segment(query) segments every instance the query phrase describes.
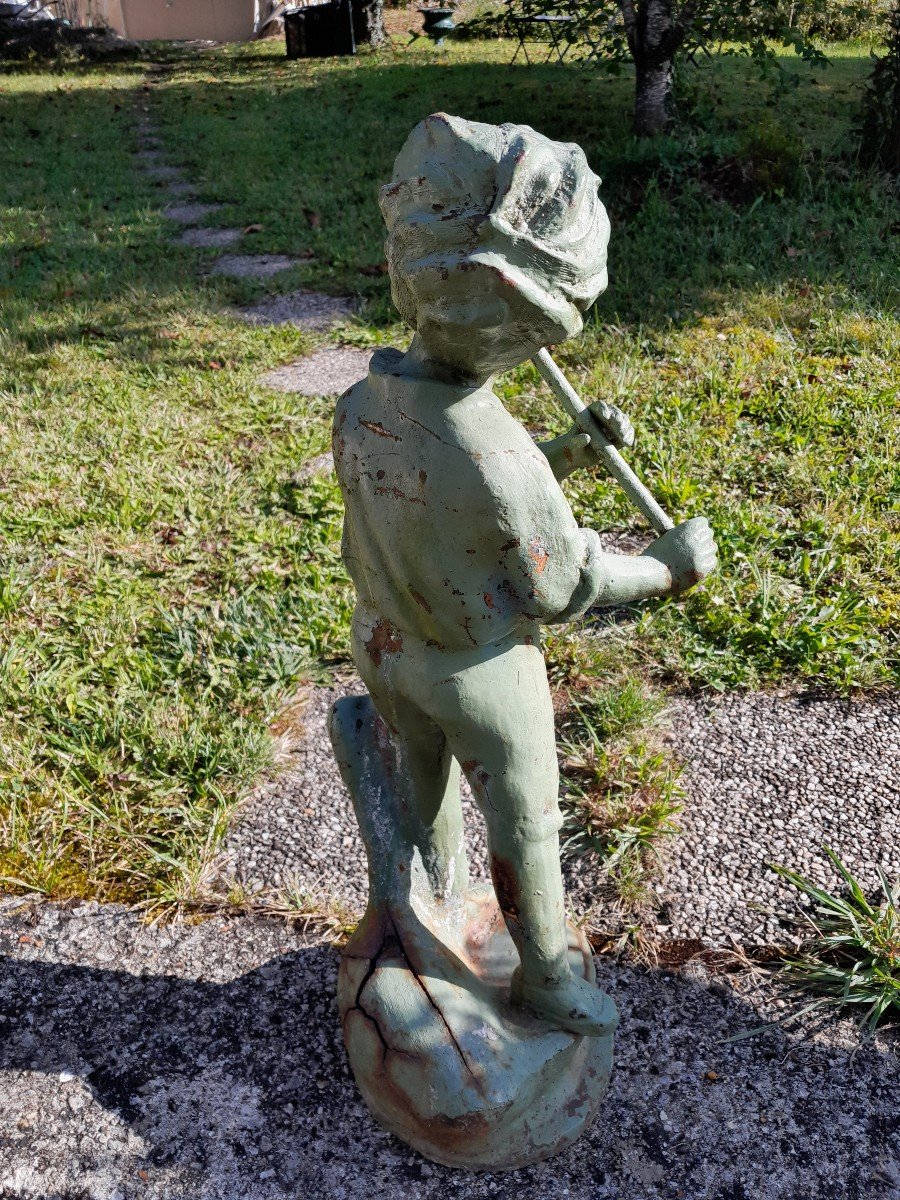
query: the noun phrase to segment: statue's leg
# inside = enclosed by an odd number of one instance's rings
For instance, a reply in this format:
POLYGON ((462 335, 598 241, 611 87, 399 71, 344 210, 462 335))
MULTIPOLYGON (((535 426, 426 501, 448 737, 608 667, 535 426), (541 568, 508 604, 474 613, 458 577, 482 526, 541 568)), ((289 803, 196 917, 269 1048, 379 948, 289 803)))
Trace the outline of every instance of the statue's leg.
POLYGON ((395 674, 386 663, 380 670, 367 654, 357 652, 355 656, 360 672, 379 714, 390 730, 394 762, 394 776, 409 804, 405 806, 406 834, 410 842, 417 846, 433 893, 445 899, 453 895, 464 895, 468 885, 468 868, 463 839, 463 822, 460 797, 460 770, 443 731, 423 710, 397 688, 395 674))
POLYGON ((573 978, 568 962, 563 885, 558 832, 562 822, 558 801, 558 775, 553 709, 543 656, 536 646, 518 644, 443 679, 432 690, 431 715, 441 724, 472 785, 487 828, 492 876, 499 904, 522 962, 514 984, 514 996, 537 1014, 575 1032, 606 1034, 615 1027, 616 1013, 612 1000, 583 979, 573 978))

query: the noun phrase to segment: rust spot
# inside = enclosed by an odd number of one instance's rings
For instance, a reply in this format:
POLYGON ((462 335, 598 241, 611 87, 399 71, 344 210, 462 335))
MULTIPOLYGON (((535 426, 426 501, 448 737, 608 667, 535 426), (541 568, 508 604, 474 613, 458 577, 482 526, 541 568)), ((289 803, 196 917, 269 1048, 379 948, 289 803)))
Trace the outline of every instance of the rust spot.
POLYGON ((376 475, 377 479, 382 480, 385 476, 385 471, 382 469, 377 471, 376 475))
POLYGON ((396 498, 405 500, 425 506, 425 501, 418 497, 409 496, 395 485, 389 486, 375 487, 375 494, 380 495, 392 495, 396 498))
POLYGON ((483 593, 484 604, 490 609, 495 609, 495 606, 493 596, 488 592, 483 593))
POLYGON ((538 574, 543 573, 547 566, 549 559, 549 554, 547 550, 546 543, 542 537, 538 536, 533 538, 529 544, 529 548, 528 553, 534 564, 538 574))
POLYGON ((504 916, 517 918, 519 914, 519 885, 516 873, 511 863, 498 855, 491 854, 491 873, 499 907, 504 916))
POLYGON ((510 550, 520 547, 520 539, 514 538, 504 544, 500 549, 500 554, 506 553, 510 550))
POLYGON ((464 771, 468 773, 473 771, 478 765, 478 760, 472 759, 464 761, 461 765, 464 771))
POLYGON ((374 627, 371 638, 365 644, 366 650, 376 667, 381 666, 382 654, 395 654, 401 652, 403 646, 401 633, 387 619, 380 619, 374 627))
POLYGON ((473 555, 477 552, 473 549, 468 549, 467 548, 466 553, 470 555, 473 555))
POLYGON ((410 587, 409 589, 410 593, 418 605, 430 614, 432 610, 425 598, 414 588, 410 587))
POLYGON ((418 473, 420 484, 424 486, 427 480, 427 473, 424 469, 420 469, 418 473))
POLYGON ((377 421, 370 421, 359 417, 359 425, 363 426, 379 436, 391 439, 398 442, 402 440, 400 436, 392 433, 377 421))
POLYGON ((510 579, 503 579, 497 586, 497 592, 505 594, 514 601, 521 604, 521 600, 510 579))

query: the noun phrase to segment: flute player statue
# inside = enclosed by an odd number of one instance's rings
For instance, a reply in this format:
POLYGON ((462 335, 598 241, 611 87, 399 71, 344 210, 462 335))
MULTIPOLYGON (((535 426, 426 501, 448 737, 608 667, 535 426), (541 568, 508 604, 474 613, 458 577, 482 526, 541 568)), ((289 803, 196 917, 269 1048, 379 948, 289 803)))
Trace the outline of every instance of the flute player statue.
POLYGON ((393 299, 414 334, 409 350, 375 352, 368 376, 339 399, 334 422, 334 460, 346 507, 343 555, 359 595, 352 626, 353 655, 369 695, 338 701, 331 718, 332 744, 351 794, 369 858, 369 906, 341 961, 339 1001, 345 1043, 361 1093, 380 1123, 438 1162, 478 1169, 512 1168, 557 1152, 576 1138, 593 1115, 607 1083, 617 1009, 596 984, 588 942, 565 918, 559 847, 558 771, 551 697, 541 646, 541 625, 576 620, 590 607, 678 594, 713 570, 716 550, 706 521, 698 517, 664 533, 639 557, 606 554, 595 531, 579 528, 559 485, 565 475, 597 462, 591 443, 629 443, 631 427, 619 411, 598 403, 566 435, 537 445, 492 392, 493 376, 580 332, 583 314, 605 287, 608 224, 595 177, 578 146, 552 142, 526 126, 490 126, 436 113, 412 131, 381 194, 393 299), (493 887, 470 888, 462 828, 460 770, 465 772, 486 825, 493 887))

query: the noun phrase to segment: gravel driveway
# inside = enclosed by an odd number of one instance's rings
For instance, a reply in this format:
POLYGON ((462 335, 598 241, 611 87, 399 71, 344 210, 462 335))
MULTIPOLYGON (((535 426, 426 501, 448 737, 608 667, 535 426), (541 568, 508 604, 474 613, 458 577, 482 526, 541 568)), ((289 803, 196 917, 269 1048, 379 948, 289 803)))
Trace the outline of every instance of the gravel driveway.
MULTIPOLYGON (((833 887, 838 881, 821 848, 830 844, 870 888, 877 887, 877 866, 891 877, 900 877, 900 697, 852 702, 750 694, 712 699, 684 698, 672 703, 668 738, 684 758, 687 795, 681 834, 665 843, 659 931, 669 937, 695 937, 729 945, 731 937, 749 945, 783 943, 795 937, 795 929, 782 916, 796 911, 795 896, 765 864, 777 860, 833 887)), ((327 711, 336 696, 362 687, 356 680, 334 688, 315 689, 301 719, 305 732, 283 776, 254 793, 237 815, 217 866, 222 878, 238 878, 253 891, 274 891, 294 881, 326 900, 330 896, 360 914, 366 903, 366 865, 350 802, 334 763, 326 728, 327 711)), ((570 903, 576 915, 590 906, 600 878, 597 863, 587 857, 566 863, 570 903)), ((465 802, 467 835, 474 877, 487 877, 482 818, 468 797, 465 802)))
POLYGON ((741 1041, 724 1040, 773 1016, 771 993, 747 975, 711 975, 697 966, 678 972, 635 970, 599 961, 601 984, 614 993, 623 1013, 610 1092, 592 1129, 574 1147, 550 1162, 503 1176, 457 1172, 431 1165, 373 1124, 349 1076, 338 1030, 335 999, 336 950, 311 943, 296 928, 273 918, 212 919, 199 925, 149 929, 118 906, 31 904, 7 900, 0 910, 0 1197, 18 1200, 451 1200, 895 1200, 900 1196, 900 1129, 896 1120, 900 1078, 897 1038, 886 1035, 861 1048, 852 1028, 842 1025, 806 1037, 773 1029, 741 1041))

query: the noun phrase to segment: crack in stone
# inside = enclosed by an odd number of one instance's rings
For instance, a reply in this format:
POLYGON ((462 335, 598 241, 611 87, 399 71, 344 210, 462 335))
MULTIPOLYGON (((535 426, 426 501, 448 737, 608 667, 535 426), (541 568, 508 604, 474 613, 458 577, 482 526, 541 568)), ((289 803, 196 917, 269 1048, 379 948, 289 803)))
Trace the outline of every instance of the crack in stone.
POLYGON ((471 1077, 479 1094, 484 1095, 484 1089, 481 1081, 470 1064, 449 1023, 412 964, 401 939, 392 915, 388 911, 388 916, 401 953, 411 974, 420 987, 446 1029, 449 1037, 459 1056, 465 1068, 471 1077))

